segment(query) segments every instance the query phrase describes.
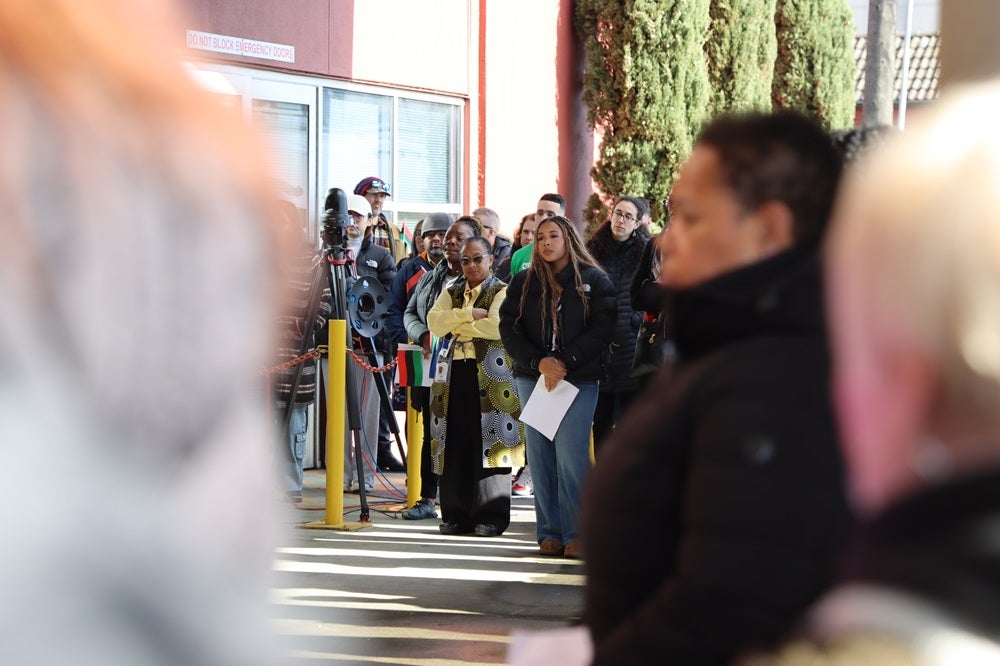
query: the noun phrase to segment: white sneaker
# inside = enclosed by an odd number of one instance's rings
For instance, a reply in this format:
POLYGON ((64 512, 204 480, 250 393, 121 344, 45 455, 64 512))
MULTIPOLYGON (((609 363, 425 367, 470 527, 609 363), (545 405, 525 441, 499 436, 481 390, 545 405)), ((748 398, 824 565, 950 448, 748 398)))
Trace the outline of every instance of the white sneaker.
POLYGON ((533 496, 533 485, 530 467, 525 466, 518 475, 516 480, 512 485, 512 495, 517 496, 533 496))

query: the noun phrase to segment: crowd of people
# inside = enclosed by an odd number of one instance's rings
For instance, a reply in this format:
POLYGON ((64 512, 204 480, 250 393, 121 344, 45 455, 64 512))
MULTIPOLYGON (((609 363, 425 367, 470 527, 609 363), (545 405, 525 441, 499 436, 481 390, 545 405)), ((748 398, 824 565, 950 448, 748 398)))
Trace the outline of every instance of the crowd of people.
MULTIPOLYGON (((1000 493, 1000 138, 991 114, 1000 103, 1000 87, 994 82, 954 90, 897 136, 874 133, 878 146, 858 152, 858 135, 832 137, 804 117, 790 112, 719 117, 703 128, 666 201, 670 224, 651 238, 648 201, 627 192, 617 197, 607 219, 586 242, 560 194, 544 194, 508 240, 496 212, 484 206, 467 216, 425 215, 411 249, 383 209, 391 187, 377 175, 359 181, 343 212, 354 275, 381 283, 390 297, 382 338, 353 350, 378 365, 402 342, 416 343, 435 365, 434 386, 410 396, 424 416, 419 500, 403 518, 440 519, 440 533, 496 537, 509 528, 513 471, 533 480, 539 554, 583 559, 587 576, 582 633, 591 662, 774 665, 1000 663, 997 526, 1000 493), (534 396, 572 387, 565 415, 553 430, 520 419, 534 396)), ((106 0, 61 4, 40 15, 38 2, 9 0, 0 18, 1 194, 9 205, 0 225, 0 438, 8 445, 3 487, 50 518, 44 528, 15 501, 0 509, 12 547, 4 550, 3 663, 270 663, 264 600, 272 550, 271 451, 285 498, 300 502, 307 407, 322 382, 308 365, 273 376, 270 419, 252 383, 231 380, 314 346, 334 308, 298 208, 278 204, 250 134, 195 91, 177 64, 175 19, 106 0), (44 468, 58 493, 38 493, 32 470, 44 468), (271 449, 257 426, 263 421, 275 432, 271 449), (216 474, 222 464, 239 467, 229 480, 216 474), (136 69, 124 55, 142 52, 146 61, 136 69)), ((357 374, 364 432, 384 444, 390 418, 367 375, 357 374)), ((374 479, 347 463, 344 489, 370 488, 374 479)), ((379 444, 375 467, 399 469, 390 447, 379 444)))

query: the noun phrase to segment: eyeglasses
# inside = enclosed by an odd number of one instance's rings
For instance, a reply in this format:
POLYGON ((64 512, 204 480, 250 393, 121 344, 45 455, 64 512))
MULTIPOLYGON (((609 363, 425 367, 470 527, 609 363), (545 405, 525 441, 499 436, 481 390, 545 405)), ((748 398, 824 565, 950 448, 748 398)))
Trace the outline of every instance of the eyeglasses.
POLYGON ((613 218, 618 218, 623 220, 627 223, 630 224, 636 221, 637 218, 628 213, 625 213, 621 211, 615 211, 611 214, 613 218))
POLYGON ((470 263, 474 263, 477 265, 481 264, 484 259, 485 259, 485 255, 476 255, 472 257, 463 257, 459 260, 463 266, 469 265, 470 263))

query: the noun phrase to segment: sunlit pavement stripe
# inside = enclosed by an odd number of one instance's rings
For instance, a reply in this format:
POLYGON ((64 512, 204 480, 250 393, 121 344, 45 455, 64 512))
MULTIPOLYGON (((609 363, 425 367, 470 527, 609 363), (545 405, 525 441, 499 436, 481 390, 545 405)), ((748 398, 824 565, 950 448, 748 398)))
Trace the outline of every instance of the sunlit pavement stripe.
POLYGON ((402 658, 398 657, 369 656, 338 653, 300 651, 295 651, 290 654, 297 659, 315 659, 327 662, 366 662, 384 664, 404 664, 412 666, 496 666, 497 662, 472 662, 464 660, 430 659, 420 659, 409 657, 402 658))
POLYGON ((442 568, 429 569, 413 567, 373 567, 353 566, 314 562, 303 562, 284 560, 277 560, 274 565, 275 570, 284 572, 330 574, 353 576, 365 575, 370 576, 449 580, 512 582, 522 582, 557 585, 581 586, 585 583, 583 575, 466 569, 442 568))
MULTIPOLYGON (((534 537, 523 535, 519 538, 512 534, 497 537, 485 538, 470 534, 466 535, 441 535, 436 527, 430 532, 425 526, 418 530, 404 526, 387 528, 380 525, 376 528, 370 528, 355 532, 343 532, 338 540, 343 539, 378 537, 388 539, 403 539, 407 540, 420 539, 429 539, 441 544, 467 542, 488 545, 493 544, 530 545, 535 543, 534 537)), ((335 537, 326 535, 321 537, 313 537, 318 541, 334 539, 335 537)))
POLYGON ((449 630, 443 630, 421 627, 383 626, 371 626, 346 623, 319 622, 302 619, 280 619, 273 622, 282 635, 325 637, 329 636, 359 638, 408 639, 435 640, 454 640, 482 642, 492 642, 506 645, 512 641, 508 634, 465 633, 449 630))
POLYGON ((387 602, 320 601, 316 600, 289 600, 278 602, 280 606, 295 607, 330 608, 349 610, 360 610, 386 612, 429 613, 453 615, 473 615, 478 616, 483 614, 478 612, 453 609, 427 608, 416 605, 387 602))
POLYGON ((360 610, 422 612, 465 615, 481 615, 481 613, 454 609, 433 609, 400 602, 407 601, 416 601, 417 597, 410 595, 391 595, 353 592, 318 588, 278 588, 269 591, 269 603, 283 606, 320 607, 360 610))
POLYGON ((296 555, 314 557, 353 557, 376 558, 396 560, 437 560, 471 562, 489 562, 516 565, 531 563, 547 565, 572 566, 583 566, 580 560, 567 561, 549 557, 548 558, 538 557, 534 558, 522 557, 515 558, 506 557, 471 555, 467 553, 458 554, 426 553, 407 551, 373 550, 366 550, 343 548, 319 548, 297 547, 295 548, 278 548, 277 552, 287 555, 296 555))
POLYGON ((272 601, 305 597, 329 597, 359 599, 387 601, 407 599, 415 599, 411 595, 391 595, 366 592, 358 592, 320 588, 278 588, 270 590, 270 596, 272 601))

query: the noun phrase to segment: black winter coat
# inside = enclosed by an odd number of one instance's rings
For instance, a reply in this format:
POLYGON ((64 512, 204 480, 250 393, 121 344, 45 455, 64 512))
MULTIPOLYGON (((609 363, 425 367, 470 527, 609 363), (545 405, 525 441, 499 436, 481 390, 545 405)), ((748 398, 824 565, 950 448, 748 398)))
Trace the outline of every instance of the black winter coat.
POLYGON ((639 311, 657 313, 662 309, 664 295, 662 287, 656 282, 651 273, 657 244, 656 239, 652 239, 645 247, 636 267, 631 286, 631 307, 639 311))
POLYGON ((667 305, 679 362, 663 369, 618 425, 588 481, 583 506, 584 555, 588 570, 584 619, 595 641, 595 663, 727 664, 739 650, 775 642, 831 582, 835 547, 849 520, 843 474, 830 403, 828 350, 824 332, 818 262, 813 249, 800 248, 723 275, 697 287, 673 294, 667 305))
POLYGON ((784 666, 815 666, 819 664, 887 664, 886 647, 894 651, 891 663, 930 666, 937 664, 1000 664, 1000 554, 995 546, 996 523, 1000 518, 1000 469, 995 465, 974 473, 957 475, 937 484, 907 493, 854 533, 848 547, 846 579, 811 609, 799 632, 779 655, 758 656, 752 663, 780 664, 784 666))
POLYGON ((643 313, 632 308, 631 289, 634 273, 650 240, 644 225, 638 225, 628 239, 617 242, 612 235, 609 222, 605 222, 593 235, 587 244, 587 248, 606 272, 614 287, 616 296, 617 316, 613 339, 601 358, 604 368, 600 391, 636 391, 639 387, 639 380, 632 376, 633 364, 637 336, 642 319, 643 313))
MULTIPOLYGON (((599 268, 587 266, 581 267, 581 276, 586 294, 579 294, 575 284, 573 268, 571 264, 557 274, 556 278, 564 290, 560 298, 561 335, 555 352, 551 354, 562 361, 567 367, 567 382, 599 380, 602 374, 600 356, 611 340, 616 312, 613 286, 605 273, 599 268), (589 300, 589 315, 584 317, 583 298, 589 300)), ((538 362, 550 353, 551 327, 542 321, 541 286, 534 277, 529 285, 523 312, 519 312, 522 292, 531 269, 520 272, 513 277, 507 291, 507 295, 500 309, 500 333, 505 348, 513 360, 515 376, 538 377, 538 362)))
POLYGON ((504 237, 497 235, 495 238, 492 252, 493 256, 494 266, 498 265, 504 260, 510 257, 513 250, 511 241, 504 237))

